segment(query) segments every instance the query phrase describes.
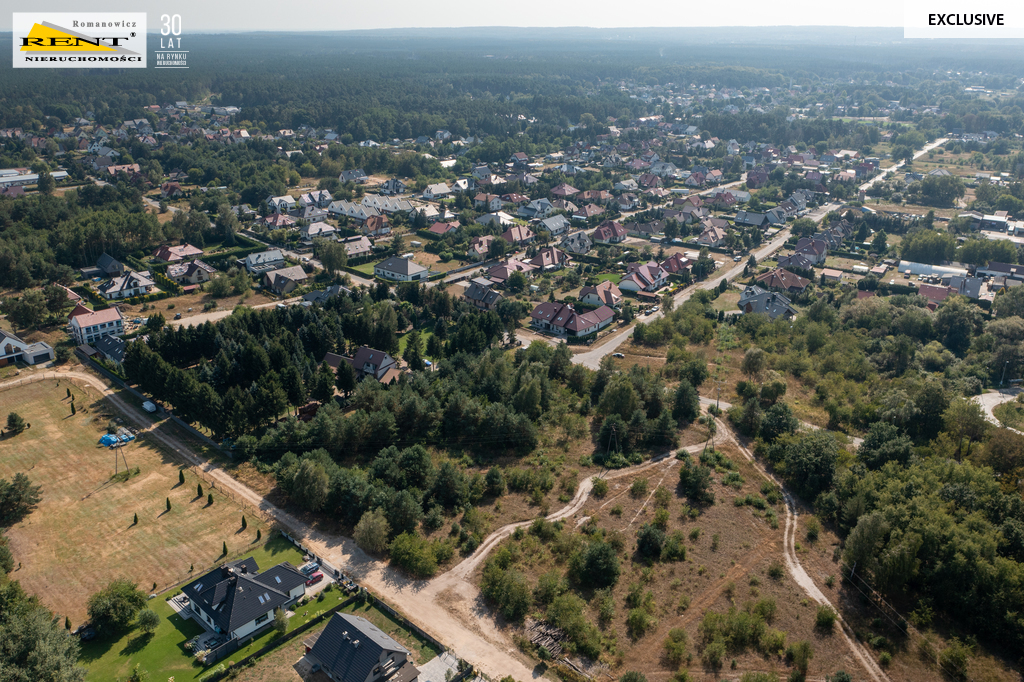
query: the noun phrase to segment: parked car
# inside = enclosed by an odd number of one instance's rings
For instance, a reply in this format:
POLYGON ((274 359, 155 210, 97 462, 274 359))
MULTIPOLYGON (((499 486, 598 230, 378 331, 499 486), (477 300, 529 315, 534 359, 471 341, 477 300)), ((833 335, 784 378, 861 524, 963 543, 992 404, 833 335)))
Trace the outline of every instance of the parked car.
POLYGON ((81 640, 84 641, 90 641, 96 637, 96 631, 93 627, 89 626, 82 629, 80 629, 78 633, 81 640))
POLYGON ((180 320, 182 317, 181 313, 176 313, 174 317, 175 320, 180 320))
POLYGON ((735 256, 733 260, 735 262, 739 262, 742 260, 742 256, 735 256))
POLYGON ((314 585, 318 583, 323 580, 324 576, 322 572, 316 571, 318 572, 313 573, 305 583, 307 587, 314 585))
POLYGON ((617 352, 612 354, 612 357, 617 358, 623 358, 625 357, 623 353, 617 352))
POLYGON ((299 567, 299 571, 304 574, 308 576, 319 570, 320 566, 317 562, 311 562, 299 567))

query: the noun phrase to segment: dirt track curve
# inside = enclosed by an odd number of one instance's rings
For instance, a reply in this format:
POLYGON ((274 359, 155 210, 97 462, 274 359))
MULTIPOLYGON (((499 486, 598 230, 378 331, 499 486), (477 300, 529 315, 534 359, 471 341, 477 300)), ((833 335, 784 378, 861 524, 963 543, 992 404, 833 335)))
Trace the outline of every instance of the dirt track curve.
MULTIPOLYGON (((190 464, 199 467, 220 486, 227 488, 273 518, 315 553, 349 572, 361 583, 385 597, 460 656, 494 679, 510 675, 518 680, 537 679, 546 668, 532 666, 499 628, 491 611, 484 603, 478 588, 468 580, 475 569, 497 545, 517 528, 528 525, 531 521, 509 524, 488 535, 475 552, 449 571, 428 581, 409 579, 383 562, 368 556, 351 539, 317 530, 267 500, 217 466, 199 458, 176 436, 151 423, 116 394, 105 381, 90 373, 69 370, 37 373, 28 378, 4 383, 0 388, 25 381, 38 381, 36 377, 79 380, 97 389, 148 437, 152 437, 190 464)), ((670 451, 637 466, 592 476, 583 480, 568 505, 548 516, 551 521, 569 518, 582 509, 592 491, 594 478, 599 476, 609 480, 660 467, 670 468, 675 462, 670 451)), ((794 548, 797 523, 796 505, 789 494, 784 492, 786 502, 785 563, 798 585, 819 604, 831 604, 800 564, 794 548)), ((840 618, 841 634, 874 682, 891 682, 872 657, 851 639, 849 626, 840 618)), ((719 421, 719 432, 734 443, 766 479, 778 483, 733 436, 731 430, 719 421)), ((698 452, 702 445, 684 448, 698 452)))

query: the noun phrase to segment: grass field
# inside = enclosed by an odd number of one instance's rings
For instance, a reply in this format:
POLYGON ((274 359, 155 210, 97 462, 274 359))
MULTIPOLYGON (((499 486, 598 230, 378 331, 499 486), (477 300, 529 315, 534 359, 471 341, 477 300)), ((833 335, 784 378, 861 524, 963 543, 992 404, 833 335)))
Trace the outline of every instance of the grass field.
POLYGON ((993 408, 993 415, 1005 426, 1011 428, 1020 429, 1024 428, 1024 406, 1014 401, 1002 403, 993 408))
POLYGON ((618 273, 605 273, 597 276, 599 281, 611 281, 617 285, 620 282, 622 274, 618 273))
MULTIPOLYGON (((190 653, 184 647, 185 642, 204 630, 194 621, 177 616, 165 598, 175 594, 176 590, 149 601, 149 606, 161 616, 161 623, 153 635, 147 636, 134 629, 108 639, 97 639, 83 644, 80 661, 88 667, 87 681, 105 682, 126 676, 137 663, 152 674, 152 679, 162 679, 173 676, 177 682, 187 682, 197 679, 205 670, 194 663, 190 653)), ((297 567, 302 561, 302 553, 279 534, 246 554, 254 557, 261 570, 287 560, 297 567)), ((265 633, 231 656, 232 660, 238 660, 264 646, 272 636, 273 630, 265 633)), ((289 621, 290 627, 296 627, 314 616, 297 616, 289 621)), ((339 593, 333 592, 325 597, 324 603, 339 593)))
POLYGON ((258 528, 266 538, 269 528, 256 517, 247 517, 247 530, 241 530, 241 509, 214 489, 214 505, 197 496, 197 478, 187 469, 184 486, 177 483, 182 464, 153 445, 147 433, 122 449, 129 466, 141 471, 124 483, 109 480, 114 472, 113 452, 97 444, 109 421, 117 416, 94 388, 84 389, 65 380, 39 382, 0 393, 6 411, 20 412, 32 427, 20 435, 0 440, 0 478, 24 471, 34 483, 42 486, 42 499, 35 511, 7 532, 16 561, 22 566, 12 574, 30 594, 36 595, 47 607, 79 624, 85 619, 87 597, 120 575, 136 581, 145 592, 163 589, 188 577, 190 565, 197 575, 222 558, 222 543, 226 543, 231 558, 253 545, 258 528), (77 415, 72 416, 66 392, 69 385, 76 398, 77 415), (164 506, 168 497, 173 507, 169 513, 164 506))

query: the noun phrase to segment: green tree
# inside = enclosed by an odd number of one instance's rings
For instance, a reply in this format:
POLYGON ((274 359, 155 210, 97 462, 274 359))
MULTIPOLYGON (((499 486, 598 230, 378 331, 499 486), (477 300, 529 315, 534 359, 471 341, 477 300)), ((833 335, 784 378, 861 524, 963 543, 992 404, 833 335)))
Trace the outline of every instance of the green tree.
POLYGON ((51 195, 55 188, 56 183, 49 171, 44 170, 39 173, 39 177, 37 183, 37 190, 42 194, 47 195, 51 195))
POLYGON ((653 559, 657 559, 661 556, 662 548, 665 542, 665 533, 659 528, 650 524, 644 524, 637 533, 637 550, 641 556, 653 559))
POLYGON ((26 422, 17 412, 10 412, 7 418, 7 430, 15 434, 19 434, 26 429, 26 422))
POLYGON ((963 456, 969 456, 972 444, 983 437, 988 427, 988 423, 981 407, 978 403, 960 396, 958 396, 951 401, 942 416, 946 431, 953 436, 957 444, 956 457, 960 462, 963 442, 967 438, 967 449, 963 456))
POLYGON ((330 479, 324 465, 312 458, 308 457, 302 460, 295 473, 290 486, 290 495, 303 507, 313 512, 321 511, 326 503, 328 496, 330 479))
POLYGON ((940 334, 943 344, 951 351, 957 355, 962 357, 969 348, 973 337, 981 332, 982 326, 982 313, 980 309, 964 296, 954 295, 946 298, 940 306, 935 317, 935 329, 940 334))
POLYGON ((768 357, 766 352, 762 349, 752 345, 745 353, 741 365, 741 371, 754 380, 759 380, 763 374, 768 368, 768 357))
POLYGON ((41 499, 41 486, 33 485, 26 474, 19 472, 9 481, 5 479, 0 479, 0 528, 8 527, 18 522, 30 513, 41 499))
POLYGON ((594 540, 570 562, 570 576, 582 586, 598 589, 615 585, 620 573, 619 559, 613 546, 609 543, 599 540, 594 540))
POLYGON ((507 279, 505 285, 506 290, 514 294, 522 293, 527 288, 527 280, 524 274, 517 270, 510 275, 507 279))
POLYGON ((640 406, 640 401, 632 382, 627 375, 616 375, 602 393, 598 408, 599 413, 603 415, 617 415, 624 420, 630 419, 632 415, 640 406))
POLYGON ((349 362, 345 361, 341 361, 336 372, 336 380, 335 385, 347 398, 355 389, 357 384, 355 370, 349 362))
POLYGON ((310 383, 309 393, 313 400, 321 404, 325 404, 334 398, 335 386, 335 377, 334 373, 326 362, 322 362, 313 377, 310 383))
POLYGON ((765 413, 760 426, 760 437, 765 441, 770 443, 787 434, 793 433, 797 430, 799 423, 788 404, 784 402, 775 402, 765 413))
POLYGON ((87 610, 91 621, 98 631, 104 634, 112 634, 129 626, 140 611, 145 607, 147 600, 145 593, 139 589, 137 584, 126 578, 115 578, 104 588, 90 596, 87 603, 87 610))
POLYGON ((332 275, 337 272, 341 271, 347 266, 348 260, 347 248, 342 244, 335 242, 329 242, 325 241, 317 246, 318 257, 325 270, 332 275))
POLYGON ((372 510, 364 512, 354 530, 353 537, 360 547, 371 554, 380 555, 387 549, 391 530, 389 522, 381 510, 372 510))
POLYGON ((885 232, 880 230, 881 231, 876 232, 871 243, 871 248, 874 253, 883 254, 887 251, 888 246, 887 245, 888 236, 885 232))
POLYGON ((681 426, 685 423, 693 422, 700 415, 700 408, 699 395, 691 383, 685 379, 681 379, 676 389, 673 405, 672 417, 676 419, 677 423, 681 426))
POLYGON ((274 612, 274 617, 273 628, 279 636, 283 636, 288 631, 288 618, 286 613, 282 608, 278 607, 274 612))
POLYGON ((823 430, 815 430, 797 435, 786 449, 785 460, 785 475, 788 482, 807 500, 813 501, 820 493, 826 491, 832 486, 839 454, 835 437, 831 432, 823 430))
POLYGON ((153 609, 145 608, 138 613, 136 620, 136 625, 146 634, 154 633, 161 621, 159 616, 153 609))
POLYGON ((402 357, 406 362, 412 371, 422 371, 424 367, 422 356, 423 352, 423 344, 421 335, 418 330, 413 330, 406 335, 406 347, 402 357))

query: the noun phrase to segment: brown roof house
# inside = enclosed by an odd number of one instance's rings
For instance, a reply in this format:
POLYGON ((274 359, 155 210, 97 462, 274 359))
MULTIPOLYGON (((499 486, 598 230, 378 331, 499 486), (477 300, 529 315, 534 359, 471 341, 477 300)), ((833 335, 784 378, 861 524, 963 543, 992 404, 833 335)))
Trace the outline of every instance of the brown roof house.
POLYGON ((332 353, 327 353, 323 361, 336 370, 342 360, 352 365, 358 380, 369 377, 386 384, 397 379, 400 373, 398 363, 395 359, 385 352, 363 346, 358 349, 353 358, 348 358, 332 353))
POLYGON ((621 304, 622 300, 622 293, 616 284, 609 280, 605 280, 594 286, 586 286, 581 289, 579 293, 579 300, 584 303, 594 305, 603 305, 614 308, 618 308, 621 304))
POLYGON ((802 293, 810 283, 810 281, 786 270, 781 268, 775 268, 768 272, 759 275, 755 278, 759 285, 767 289, 787 291, 793 293, 802 293))
POLYGON ((167 271, 167 277, 178 284, 198 284, 206 282, 210 280, 216 271, 214 268, 199 260, 195 260, 188 263, 182 263, 169 265, 167 271))
POLYGON ((178 246, 163 245, 156 249, 152 255, 152 259, 164 262, 176 262, 203 255, 203 250, 186 243, 178 246))
POLYGON ((546 302, 537 306, 531 314, 531 323, 534 328, 561 336, 582 337, 596 332, 609 325, 614 316, 614 312, 610 307, 603 305, 598 309, 582 314, 576 312, 572 305, 555 302, 546 302))

